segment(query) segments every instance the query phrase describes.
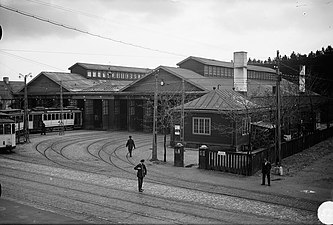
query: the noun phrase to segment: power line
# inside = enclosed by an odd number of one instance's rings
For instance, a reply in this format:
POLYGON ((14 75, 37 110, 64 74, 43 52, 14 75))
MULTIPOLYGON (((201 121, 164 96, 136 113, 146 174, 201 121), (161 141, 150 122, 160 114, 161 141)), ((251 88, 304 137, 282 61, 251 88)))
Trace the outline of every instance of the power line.
POLYGON ((43 63, 30 59, 24 57, 9 53, 0 49, 0 53, 6 54, 12 57, 14 57, 24 60, 36 63, 41 65, 45 65, 52 68, 62 71, 64 70, 62 69, 60 69, 56 67, 43 63))
POLYGON ((22 11, 6 6, 0 4, 0 7, 13 12, 29 17, 57 26, 61 27, 78 32, 102 39, 107 40, 126 45, 137 48, 139 48, 151 51, 167 54, 172 55, 185 57, 185 55, 180 54, 172 52, 146 47, 139 45, 114 39, 109 37, 107 37, 93 33, 86 31, 67 25, 59 23, 55 21, 51 21, 51 20, 22 11))

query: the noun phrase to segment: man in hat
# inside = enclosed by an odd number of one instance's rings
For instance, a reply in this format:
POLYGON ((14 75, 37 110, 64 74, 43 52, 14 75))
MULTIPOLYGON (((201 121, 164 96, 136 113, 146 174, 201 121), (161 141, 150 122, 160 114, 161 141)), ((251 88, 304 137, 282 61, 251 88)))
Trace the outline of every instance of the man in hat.
POLYGON ((129 136, 129 139, 127 140, 126 147, 128 147, 128 152, 129 150, 130 157, 132 157, 132 153, 133 147, 135 150, 135 144, 133 138, 132 140, 132 136, 129 136))
POLYGON ((147 171, 146 167, 144 163, 145 160, 143 158, 138 165, 134 167, 134 170, 137 170, 138 184, 138 188, 139 192, 143 192, 142 186, 143 184, 143 179, 147 173, 147 171))
POLYGON ((264 158, 264 162, 262 164, 262 181, 261 185, 265 185, 265 178, 267 177, 268 186, 270 186, 270 177, 271 163, 266 159, 268 158, 264 158))

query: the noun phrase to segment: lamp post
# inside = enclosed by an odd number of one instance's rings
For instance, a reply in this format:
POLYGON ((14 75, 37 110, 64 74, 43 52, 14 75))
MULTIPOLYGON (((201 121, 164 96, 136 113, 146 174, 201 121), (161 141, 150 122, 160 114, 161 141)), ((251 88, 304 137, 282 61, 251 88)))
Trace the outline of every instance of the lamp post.
POLYGON ((28 103, 27 86, 27 78, 28 76, 32 77, 32 75, 31 73, 24 75, 20 73, 19 76, 19 78, 23 77, 24 79, 24 128, 25 142, 30 142, 29 137, 29 131, 28 114, 28 103))

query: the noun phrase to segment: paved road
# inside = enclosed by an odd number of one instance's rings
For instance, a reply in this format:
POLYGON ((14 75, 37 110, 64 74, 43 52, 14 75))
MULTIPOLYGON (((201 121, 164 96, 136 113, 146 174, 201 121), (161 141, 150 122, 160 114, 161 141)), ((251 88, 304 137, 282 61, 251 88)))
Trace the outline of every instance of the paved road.
MULTIPOLYGON (((173 167, 173 150, 168 148, 167 157, 167 162, 153 163, 147 160, 148 174, 144 184, 144 193, 137 192, 137 185, 133 166, 142 158, 147 159, 151 158, 151 138, 149 134, 132 134, 137 145, 132 158, 128 157, 124 144, 129 134, 125 132, 114 132, 81 131, 77 132, 66 132, 65 136, 60 137, 54 134, 45 136, 32 135, 30 144, 19 146, 15 154, 0 156, 0 180, 3 185, 3 199, 36 207, 47 213, 54 212, 62 218, 58 221, 76 222, 111 223, 211 223, 244 223, 269 224, 286 223, 290 224, 299 223, 319 224, 316 214, 316 210, 328 191, 317 189, 313 195, 301 191, 304 187, 288 183, 283 184, 283 180, 272 181, 272 187, 260 186, 260 177, 247 177, 200 170, 195 166, 188 168, 173 167), (282 183, 285 191, 280 191, 282 183)), ((185 165, 198 163, 198 151, 189 149, 185 152, 185 165)), ((159 158, 163 159, 163 150, 161 142, 159 148, 159 158)))

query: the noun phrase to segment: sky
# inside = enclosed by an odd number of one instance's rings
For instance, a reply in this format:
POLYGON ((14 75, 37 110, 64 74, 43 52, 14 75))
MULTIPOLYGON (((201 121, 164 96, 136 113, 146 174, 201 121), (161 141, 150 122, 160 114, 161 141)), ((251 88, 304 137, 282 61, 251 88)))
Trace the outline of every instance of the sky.
POLYGON ((291 52, 307 54, 333 44, 333 0, 171 0, 0 0, 0 24, 2 28, 2 37, 0 41, 0 80, 8 76, 10 81, 24 81, 18 76, 30 74, 35 78, 41 71, 60 72, 69 72, 68 68, 78 62, 154 69, 160 65, 177 67, 177 63, 190 56, 195 56, 224 61, 231 61, 235 51, 247 51, 247 58, 265 60, 276 57, 277 49, 283 55, 290 56, 291 52))

